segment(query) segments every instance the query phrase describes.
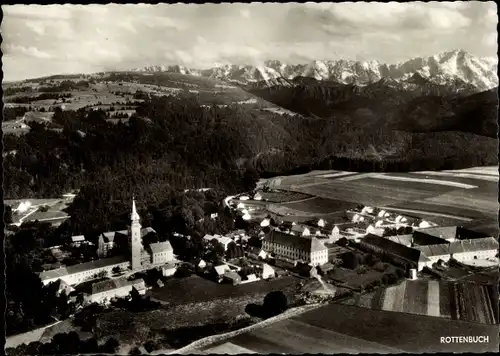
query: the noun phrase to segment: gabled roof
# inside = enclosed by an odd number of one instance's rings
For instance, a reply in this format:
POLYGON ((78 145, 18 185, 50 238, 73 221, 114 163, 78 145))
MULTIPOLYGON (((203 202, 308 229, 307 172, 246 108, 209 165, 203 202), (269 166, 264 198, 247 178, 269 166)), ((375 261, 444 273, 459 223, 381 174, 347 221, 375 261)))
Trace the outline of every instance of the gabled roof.
POLYGON ((221 265, 219 265, 214 267, 215 270, 218 275, 224 275, 225 272, 229 270, 230 270, 229 266, 225 264, 221 265))
POLYGON ((432 227, 419 229, 418 232, 443 239, 455 239, 457 234, 457 226, 450 226, 446 227, 432 227))
MULTIPOLYGON (((148 234, 151 233, 156 233, 156 232, 153 228, 149 227, 146 227, 141 229, 141 237, 143 237, 148 234)), ((128 233, 127 234, 128 236, 128 233)))
POLYGON ((408 247, 411 247, 413 236, 412 234, 408 234, 406 235, 399 235, 389 236, 383 237, 387 239, 388 239, 392 241, 408 247))
POLYGON ((433 245, 421 246, 415 247, 418 249, 428 257, 437 256, 460 253, 467 252, 485 251, 492 250, 498 250, 499 246, 498 242, 492 237, 488 237, 486 238, 480 238, 468 240, 458 240, 447 244, 433 245))
POLYGON ((361 241, 362 244, 370 245, 381 249, 389 253, 396 255, 409 261, 418 262, 420 258, 421 252, 419 249, 411 248, 385 238, 378 236, 379 235, 367 234, 361 241))
POLYGON ((265 236, 264 240, 270 243, 274 243, 298 249, 302 251, 312 252, 321 251, 327 249, 319 240, 314 237, 287 234, 273 230, 265 236))
POLYGON ((105 258, 93 261, 75 265, 42 272, 38 276, 42 279, 40 280, 45 280, 59 277, 63 277, 69 275, 85 271, 88 271, 100 268, 114 265, 122 263, 128 262, 129 260, 127 256, 117 256, 113 257, 105 258))
POLYGON ((167 251, 173 251, 173 249, 169 241, 165 241, 163 242, 151 243, 150 246, 152 253, 159 253, 167 251))
POLYGON ((92 284, 91 294, 96 294, 127 286, 132 285, 132 281, 128 281, 126 277, 120 277, 122 278, 110 279, 98 282, 92 284))
MULTIPOLYGON (((113 242, 117 235, 129 236, 127 235, 129 234, 128 230, 121 230, 119 231, 114 231, 106 232, 102 233, 100 237, 102 237, 104 242, 106 243, 111 242, 113 242)), ((141 237, 143 237, 148 234, 152 232, 156 233, 156 232, 153 228, 149 227, 144 227, 146 228, 141 228, 141 237)))

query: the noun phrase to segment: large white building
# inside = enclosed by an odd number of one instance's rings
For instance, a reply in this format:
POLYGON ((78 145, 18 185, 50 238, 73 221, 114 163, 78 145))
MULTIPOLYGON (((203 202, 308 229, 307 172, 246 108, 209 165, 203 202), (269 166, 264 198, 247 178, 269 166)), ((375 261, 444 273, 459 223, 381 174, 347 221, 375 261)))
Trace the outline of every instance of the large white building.
POLYGON ((273 230, 264 237, 262 248, 267 252, 274 255, 276 258, 296 262, 301 261, 313 265, 320 265, 328 262, 328 248, 314 236, 304 236, 287 234, 273 230))

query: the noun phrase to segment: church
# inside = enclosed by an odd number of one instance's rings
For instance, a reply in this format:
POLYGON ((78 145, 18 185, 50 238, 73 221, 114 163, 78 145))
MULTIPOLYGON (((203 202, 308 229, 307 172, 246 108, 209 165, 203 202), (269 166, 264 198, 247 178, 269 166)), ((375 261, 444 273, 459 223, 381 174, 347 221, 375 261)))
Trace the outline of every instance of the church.
MULTIPOLYGON (((70 285, 74 285, 98 278, 104 275, 111 276, 114 270, 130 271, 133 272, 152 268, 159 267, 175 260, 172 247, 168 241, 149 244, 146 249, 143 245, 142 237, 149 232, 154 232, 153 228, 147 228, 143 229, 140 223, 140 217, 136 209, 135 199, 132 203, 131 223, 129 229, 124 231, 102 233, 99 239, 98 255, 104 257, 97 260, 79 264, 41 272, 39 275, 44 286, 54 281, 61 280, 70 285), (128 254, 119 256, 109 257, 105 257, 107 253, 113 246, 110 242, 103 239, 103 236, 116 236, 121 235, 128 239, 128 254)), ((110 240, 114 243, 114 239, 110 240)))

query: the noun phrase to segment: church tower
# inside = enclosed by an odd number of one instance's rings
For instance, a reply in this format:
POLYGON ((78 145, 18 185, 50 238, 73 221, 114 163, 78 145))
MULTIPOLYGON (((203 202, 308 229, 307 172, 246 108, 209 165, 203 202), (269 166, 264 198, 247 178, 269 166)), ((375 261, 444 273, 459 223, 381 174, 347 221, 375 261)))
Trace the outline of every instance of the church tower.
POLYGON ((129 238, 130 259, 131 265, 132 270, 138 270, 141 266, 141 248, 142 244, 141 231, 140 218, 136 210, 135 199, 133 199, 132 207, 131 220, 131 224, 128 232, 129 238))

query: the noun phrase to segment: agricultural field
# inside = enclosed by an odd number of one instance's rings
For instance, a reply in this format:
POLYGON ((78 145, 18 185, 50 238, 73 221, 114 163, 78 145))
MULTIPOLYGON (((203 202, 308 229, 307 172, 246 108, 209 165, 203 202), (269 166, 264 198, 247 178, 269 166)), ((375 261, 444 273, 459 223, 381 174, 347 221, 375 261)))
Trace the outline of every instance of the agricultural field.
POLYGON ((281 206, 292 209, 305 212, 319 214, 326 214, 335 212, 340 211, 344 211, 350 209, 355 208, 357 204, 343 201, 318 197, 313 198, 297 202, 286 203, 281 206))
POLYGON ((267 192, 258 192, 262 196, 262 200, 264 201, 276 203, 280 203, 293 202, 301 200, 309 199, 310 198, 314 198, 313 196, 306 194, 298 193, 287 191, 271 191, 267 192))
MULTIPOLYGON (((497 199, 498 191, 498 167, 476 167, 467 170, 448 172, 374 173, 363 173, 332 171, 315 171, 308 174, 283 177, 279 177, 279 189, 311 195, 321 198, 355 204, 383 207, 432 221, 442 225, 467 225, 472 227, 477 226, 490 232, 495 236, 498 232, 497 216, 499 207, 497 199)), ((284 205, 299 211, 300 203, 284 205)), ((302 202, 301 205, 311 204, 312 200, 302 202)))
POLYGON ((493 285, 485 285, 473 283, 457 283, 445 281, 427 280, 408 281, 386 288, 356 300, 347 301, 342 303, 373 309, 445 318, 485 324, 498 324, 498 293, 493 285))
POLYGON ((245 349, 255 353, 288 353, 292 354, 309 353, 345 353, 354 352, 389 353, 408 352, 412 353, 431 352, 475 352, 498 351, 498 326, 401 313, 390 312, 340 304, 330 304, 316 309, 234 337, 229 338, 217 344, 203 347, 200 351, 208 354, 216 347, 227 345, 227 349, 245 349), (442 344, 439 337, 450 335, 489 335, 489 342, 481 344, 442 344))

